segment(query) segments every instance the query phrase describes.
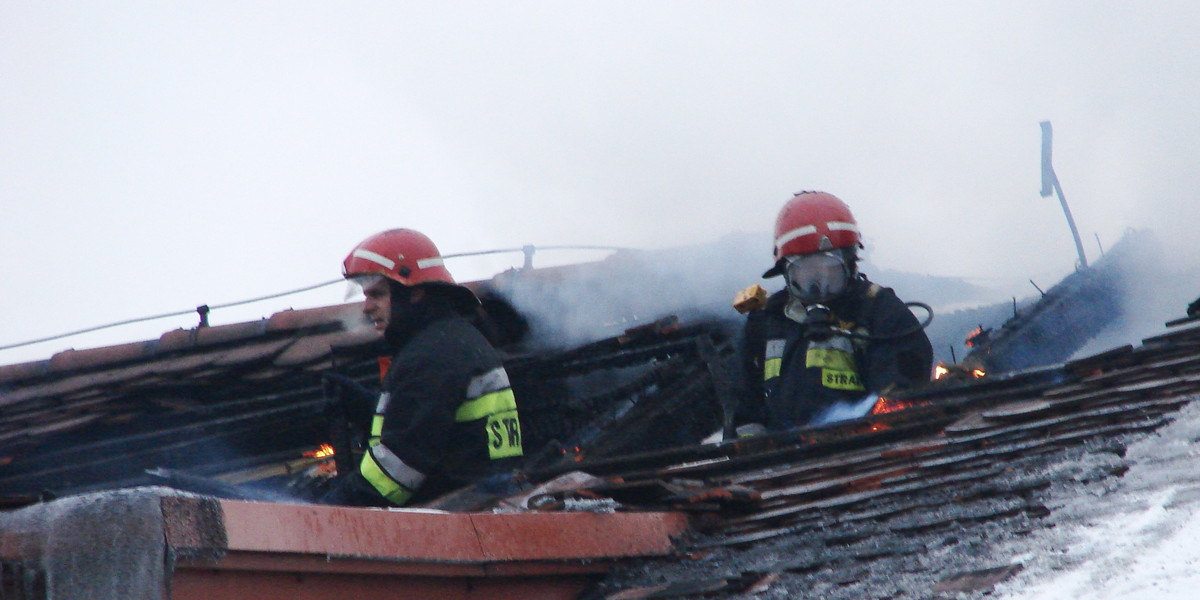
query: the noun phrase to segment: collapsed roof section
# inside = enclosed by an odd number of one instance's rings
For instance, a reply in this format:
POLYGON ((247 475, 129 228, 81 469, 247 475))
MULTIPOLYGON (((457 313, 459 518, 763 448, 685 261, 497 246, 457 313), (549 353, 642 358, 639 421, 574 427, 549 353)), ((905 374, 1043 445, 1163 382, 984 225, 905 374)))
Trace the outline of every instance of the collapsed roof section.
POLYGON ((1122 317, 1136 275, 1152 269, 1162 252, 1152 234, 1148 232, 1130 231, 1120 242, 1091 267, 1078 270, 1047 290, 1034 302, 1018 310, 1014 304, 1013 315, 997 329, 984 329, 982 324, 972 337, 972 350, 962 362, 990 373, 1004 373, 1064 362, 1102 330, 1122 317))
MULTIPOLYGON (((219 484, 257 484, 256 498, 310 498, 335 463, 347 469, 354 457, 354 436, 337 434, 318 375, 331 368, 372 388, 378 378, 376 334, 365 325, 356 303, 305 310, 285 310, 261 321, 166 332, 159 339, 85 351, 67 350, 48 360, 0 367, 0 494, 15 505, 40 496, 165 483, 213 492, 237 492, 219 484)), ((752 256, 740 237, 716 245, 642 253, 620 253, 598 263, 506 272, 489 281, 470 284, 485 301, 479 325, 508 353, 506 362, 526 420, 527 469, 533 473, 558 472, 576 462, 690 445, 716 431, 729 430, 729 416, 738 398, 738 367, 733 355, 739 323, 728 303, 743 280, 726 272, 721 258, 732 253, 752 256)), ((1044 303, 1059 314, 1089 303, 1120 275, 1122 262, 1115 260, 1086 286, 1066 285, 1084 274, 1076 274, 1047 294, 1044 303)), ((1046 339, 998 335, 989 358, 1019 356, 1046 339)), ((1086 335, 1056 337, 1057 352, 1075 348, 1086 335)), ((1079 320, 1077 331, 1102 327, 1104 319, 1079 320)))
POLYGON ((907 396, 910 408, 814 429, 804 429, 719 444, 582 462, 578 467, 602 480, 551 494, 561 503, 573 496, 603 496, 643 508, 670 508, 692 513, 696 534, 680 547, 676 560, 634 564, 603 583, 592 597, 651 598, 739 597, 772 589, 772 597, 818 596, 829 599, 979 597, 1021 571, 1045 574, 1057 567, 1057 557, 1042 546, 1048 538, 1066 544, 1070 535, 1050 532, 1099 519, 1123 519, 1125 511, 1144 511, 1148 496, 1165 503, 1163 510, 1187 511, 1200 496, 1189 458, 1200 449, 1196 434, 1200 417, 1200 321, 1192 318, 1173 323, 1169 332, 1146 339, 1138 348, 1124 347, 1068 363, 929 390, 907 396))
MULTIPOLYGON (((356 425, 333 422, 319 373, 332 369, 371 388, 378 385, 378 336, 365 323, 357 303, 306 310, 286 310, 261 321, 167 332, 159 339, 85 351, 68 350, 43 361, 0 367, 0 495, 15 505, 39 497, 154 484, 211 486, 197 491, 234 493, 220 484, 259 484, 251 498, 311 498, 336 460, 346 469, 354 450, 337 428, 356 425), (339 451, 330 459, 328 445, 339 451)), ((471 284, 485 301, 477 323, 507 353, 506 364, 521 402, 529 464, 550 463, 567 453, 617 453, 633 448, 689 443, 721 426, 731 398, 721 363, 732 355, 727 325, 695 318, 685 323, 672 316, 621 330, 638 315, 607 315, 602 325, 620 334, 573 347, 554 347, 522 337, 528 323, 500 293, 518 295, 529 289, 562 288, 565 268, 506 273, 492 281, 471 284), (692 428, 665 427, 659 418, 635 418, 650 413, 661 417, 685 403, 693 413, 692 428), (606 427, 618 421, 643 424, 638 429, 606 427)))
MULTIPOLYGON (((779 596, 814 594, 829 598, 924 597, 961 593, 979 595, 1034 563, 1011 560, 1023 541, 1082 513, 1066 504, 1147 465, 1128 450, 1177 419, 1196 421, 1195 410, 1180 411, 1200 396, 1200 320, 1184 319, 1163 335, 1079 360, 1020 369, 964 382, 948 382, 888 399, 874 414, 841 423, 709 444, 694 442, 726 425, 733 354, 728 323, 695 318, 659 319, 586 344, 533 351, 510 339, 508 362, 523 408, 541 439, 528 459, 526 478, 537 487, 514 498, 480 485, 440 499, 432 507, 472 511, 658 510, 690 513, 693 532, 671 557, 637 564, 600 582, 585 597, 625 598, 730 596, 774 588, 779 596)), ((354 449, 329 457, 303 456, 331 438, 318 373, 331 367, 367 383, 378 377, 372 336, 355 327, 357 308, 351 305, 280 313, 260 322, 169 333, 155 341, 55 356, 51 360, 1 368, 0 485, 8 506, 27 504, 47 490, 56 495, 161 482, 146 470, 161 468, 228 492, 302 498, 323 479, 315 473, 354 449)), ((254 517, 284 520, 313 509, 321 515, 296 518, 320 529, 328 517, 358 522, 371 510, 205 500, 201 503, 243 525, 225 531, 228 554, 192 555, 168 565, 185 590, 216 568, 255 558, 227 544, 253 542, 254 517)), ((302 562, 333 564, 333 578, 381 565, 344 562, 333 541, 290 521, 276 530, 296 545, 258 548, 296 561, 277 565, 273 577, 296 577, 302 562)), ((41 554, 16 554, 12 535, 0 542, 0 584, 6 589, 28 581, 36 596, 41 554)), ((32 508, 51 511, 95 496, 78 496, 32 508)), ((1183 439, 1170 463, 1180 463, 1194 450, 1183 439)), ((1187 481, 1181 501, 1200 496, 1187 481)), ((430 563, 412 568, 428 583, 430 563)), ((1054 298, 1069 307, 1071 292, 1054 298)))

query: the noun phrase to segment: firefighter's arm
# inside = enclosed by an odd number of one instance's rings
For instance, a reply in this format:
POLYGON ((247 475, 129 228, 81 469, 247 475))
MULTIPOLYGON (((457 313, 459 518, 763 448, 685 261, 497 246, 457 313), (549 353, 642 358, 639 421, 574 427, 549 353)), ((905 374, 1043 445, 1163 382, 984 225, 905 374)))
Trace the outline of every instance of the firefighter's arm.
POLYGON ((386 404, 381 398, 384 410, 375 416, 372 425, 372 438, 360 469, 363 476, 382 496, 395 505, 405 505, 425 482, 442 455, 453 419, 452 410, 442 398, 449 390, 445 389, 445 375, 436 369, 429 369, 413 377, 400 379, 389 386, 386 404))

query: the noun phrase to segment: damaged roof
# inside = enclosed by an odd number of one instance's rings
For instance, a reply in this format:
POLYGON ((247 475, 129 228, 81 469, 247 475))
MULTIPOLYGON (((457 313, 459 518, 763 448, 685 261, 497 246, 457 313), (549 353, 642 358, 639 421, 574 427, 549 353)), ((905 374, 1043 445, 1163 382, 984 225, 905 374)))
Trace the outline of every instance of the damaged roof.
POLYGON ((1162 490, 1173 490, 1181 505, 1196 501, 1200 483, 1193 477, 1144 475, 1186 461, 1197 449, 1195 436, 1131 454, 1130 450, 1178 420, 1186 433, 1200 424, 1200 406, 1186 411, 1200 395, 1200 322, 1190 318, 1135 348, 1125 347, 1069 363, 909 396, 912 408, 831 426, 726 443, 708 452, 620 459, 579 468, 612 478, 594 490, 643 506, 668 506, 695 512, 694 535, 671 561, 656 560, 632 566, 600 587, 596 598, 732 597, 757 590, 765 597, 880 598, 931 598, 990 593, 995 584, 1030 566, 1048 569, 1037 547, 1040 532, 1062 524, 1064 510, 1071 520, 1101 517, 1124 507, 1103 505, 1103 496, 1133 470, 1162 490))
MULTIPOLYGON (((467 489, 431 504, 433 508, 481 511, 650 511, 688 514, 691 530, 668 556, 631 562, 581 593, 590 598, 759 597, 916 598, 988 594, 998 583, 1037 569, 1036 560, 1013 560, 1024 542, 1057 525, 1062 514, 1081 515, 1073 500, 1119 481, 1128 473, 1155 465, 1131 449, 1179 419, 1192 419, 1188 406, 1200 393, 1200 322, 1184 318, 1136 347, 1127 346, 1069 362, 1003 370, 891 397, 869 416, 834 424, 708 444, 695 442, 727 425, 734 357, 728 323, 693 319, 658 319, 601 340, 562 349, 526 351, 511 345, 507 362, 534 440, 524 476, 537 489, 512 499, 489 489, 467 489)), ((367 383, 378 377, 373 333, 350 326, 360 318, 356 304, 300 311, 285 311, 258 322, 169 332, 157 340, 87 351, 66 351, 45 361, 0 367, 0 497, 12 508, 57 495, 186 481, 222 483, 212 494, 228 499, 239 483, 271 484, 279 499, 303 498, 313 473, 336 460, 314 452, 331 438, 319 373, 331 368, 367 383), (181 479, 162 477, 164 467, 181 479)), ((1039 314, 1071 315, 1072 298, 1093 299, 1111 277, 1094 274, 1046 294, 1056 305, 999 332, 998 339, 1017 340, 1039 314)))
POLYGON ((57 494, 151 483, 143 471, 164 466, 187 468, 217 462, 225 473, 281 461, 281 454, 300 460, 303 451, 318 448, 326 434, 312 416, 320 412, 320 371, 333 367, 337 351, 367 347, 375 338, 366 330, 341 326, 358 317, 356 305, 345 305, 298 311, 283 311, 261 321, 166 332, 159 339, 91 350, 60 352, 48 360, 0 367, 0 496, 39 494, 44 490, 57 494))

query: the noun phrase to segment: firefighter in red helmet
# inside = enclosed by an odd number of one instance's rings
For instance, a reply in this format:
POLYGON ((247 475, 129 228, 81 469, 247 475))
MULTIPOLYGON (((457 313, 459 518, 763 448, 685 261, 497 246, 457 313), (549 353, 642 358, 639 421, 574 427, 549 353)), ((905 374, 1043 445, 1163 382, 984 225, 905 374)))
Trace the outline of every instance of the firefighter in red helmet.
POLYGON ((785 288, 768 298, 763 309, 750 313, 745 324, 743 361, 755 398, 743 408, 741 420, 766 424, 769 429, 783 429, 818 424, 864 413, 880 394, 929 381, 932 369, 932 348, 921 323, 891 289, 873 283, 857 270, 858 251, 862 246, 857 223, 847 205, 830 193, 806 191, 795 194, 780 211, 775 224, 774 265, 763 277, 784 276, 785 288))
POLYGON ((376 234, 359 243, 343 261, 343 275, 364 293, 363 313, 381 335, 391 354, 371 419, 364 454, 355 472, 341 475, 334 489, 322 499, 325 503, 376 506, 397 506, 422 502, 497 472, 511 470, 523 452, 516 401, 499 354, 467 317, 480 303, 471 290, 456 283, 444 265, 438 249, 428 237, 412 229, 394 229, 376 234))

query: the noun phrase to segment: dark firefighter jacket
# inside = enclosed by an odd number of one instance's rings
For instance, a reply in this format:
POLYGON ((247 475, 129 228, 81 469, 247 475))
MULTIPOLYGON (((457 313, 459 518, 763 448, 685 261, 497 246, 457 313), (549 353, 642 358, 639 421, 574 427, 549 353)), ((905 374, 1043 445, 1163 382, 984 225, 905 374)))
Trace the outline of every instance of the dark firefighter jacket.
POLYGON ((786 317, 783 310, 789 298, 785 289, 771 296, 764 309, 750 314, 744 328, 743 364, 752 393, 749 406, 744 407, 738 420, 760 422, 772 429, 786 429, 805 425, 822 410, 838 401, 856 402, 870 393, 879 393, 928 381, 932 368, 932 347, 918 320, 890 288, 879 287, 860 276, 852 289, 828 305, 841 329, 881 339, 864 339, 838 335, 822 341, 807 334, 804 326, 786 317))
POLYGON ((369 432, 367 448, 358 469, 336 494, 325 500, 332 503, 392 506, 423 502, 492 474, 513 469, 522 453, 522 438, 515 399, 499 355, 475 326, 451 309, 426 315, 391 358, 369 432))

